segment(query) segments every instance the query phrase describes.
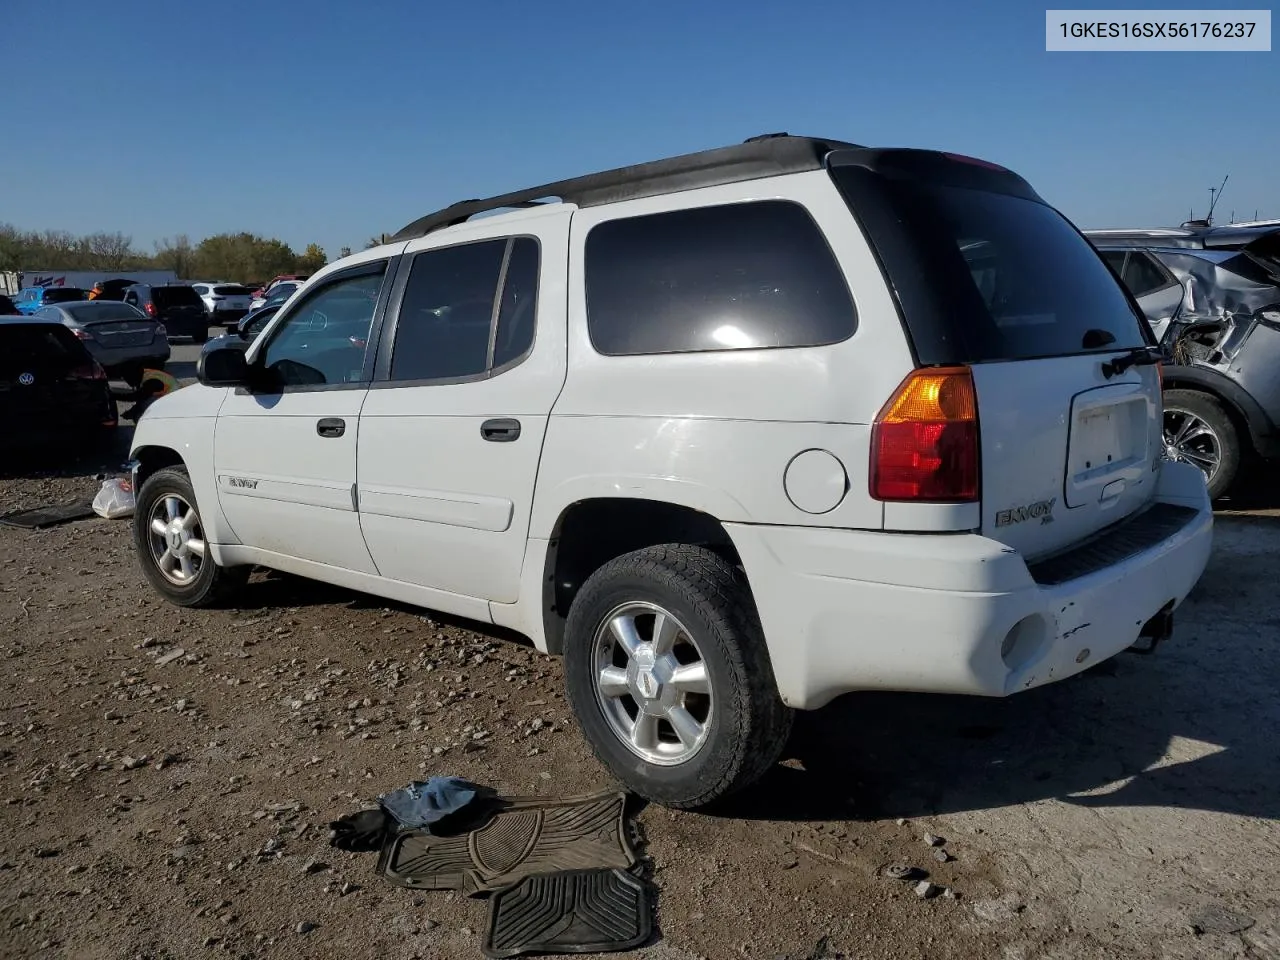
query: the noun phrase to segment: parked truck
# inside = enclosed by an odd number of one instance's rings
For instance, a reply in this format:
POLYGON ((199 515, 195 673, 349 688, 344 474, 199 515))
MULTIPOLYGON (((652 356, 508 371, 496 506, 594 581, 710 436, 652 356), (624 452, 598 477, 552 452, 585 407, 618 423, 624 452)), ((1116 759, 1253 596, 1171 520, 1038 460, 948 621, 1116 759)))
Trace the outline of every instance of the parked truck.
POLYGON ((167 270, 117 271, 96 270, 86 271, 44 270, 0 272, 0 293, 12 295, 27 287, 76 287, 88 290, 96 283, 116 279, 125 279, 135 283, 154 285, 164 285, 178 280, 175 272, 167 270))

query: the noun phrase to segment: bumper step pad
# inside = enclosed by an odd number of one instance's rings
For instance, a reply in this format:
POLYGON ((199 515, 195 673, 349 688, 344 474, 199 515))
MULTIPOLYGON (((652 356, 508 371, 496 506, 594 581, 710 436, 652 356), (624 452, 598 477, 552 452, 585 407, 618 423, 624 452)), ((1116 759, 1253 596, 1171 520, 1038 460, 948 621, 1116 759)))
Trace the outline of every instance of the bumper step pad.
POLYGON ((488 958, 507 958, 526 953, 551 954, 617 952, 641 946, 652 937, 654 908, 650 888, 644 881, 621 869, 588 869, 530 876, 492 895, 487 930, 482 949, 488 958))
POLYGON ((514 798, 494 801, 462 830, 441 836, 423 828, 398 830, 389 837, 380 854, 377 870, 390 882, 409 888, 436 890, 458 890, 470 895, 497 891, 534 875, 595 868, 630 868, 638 860, 625 815, 625 793, 607 792, 583 797, 554 799, 514 798))

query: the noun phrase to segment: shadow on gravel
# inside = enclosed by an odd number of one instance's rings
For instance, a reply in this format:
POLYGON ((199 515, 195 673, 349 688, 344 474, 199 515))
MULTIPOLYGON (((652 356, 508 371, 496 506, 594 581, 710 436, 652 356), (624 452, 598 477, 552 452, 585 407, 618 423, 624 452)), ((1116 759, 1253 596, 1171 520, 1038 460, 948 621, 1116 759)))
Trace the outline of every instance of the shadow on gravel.
POLYGON ((783 764, 756 786, 727 802, 717 815, 781 821, 915 817, 1013 805, 1054 798, 1082 806, 1117 807, 1166 806, 1280 820, 1280 792, 1273 787, 1280 762, 1280 604, 1274 603, 1275 586, 1280 580, 1280 517, 1220 517, 1215 554, 1194 593, 1177 616, 1174 636, 1150 656, 1124 653, 1076 677, 1003 700, 903 694, 853 694, 818 712, 800 714, 783 764))

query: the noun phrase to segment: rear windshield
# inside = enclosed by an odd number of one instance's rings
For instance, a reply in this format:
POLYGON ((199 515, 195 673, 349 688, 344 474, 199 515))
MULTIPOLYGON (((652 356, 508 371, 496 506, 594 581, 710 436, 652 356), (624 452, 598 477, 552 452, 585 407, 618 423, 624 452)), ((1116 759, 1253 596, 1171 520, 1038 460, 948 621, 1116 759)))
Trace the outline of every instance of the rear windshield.
POLYGON ((110 321, 146 319, 145 315, 128 304, 112 302, 101 302, 101 306, 81 306, 65 308, 72 318, 81 323, 88 323, 100 321, 110 321))
POLYGON ((249 288, 238 285, 220 285, 214 287, 212 291, 214 295, 227 296, 249 296, 252 292, 249 288))
POLYGON ((71 287, 46 288, 43 295, 43 303, 52 304, 77 301, 86 299, 86 293, 83 289, 71 287))
POLYGON ((169 287, 156 287, 152 289, 152 300, 159 307, 180 306, 191 305, 203 307, 203 303, 193 287, 187 286, 171 286, 169 287))
POLYGON ((938 184, 908 178, 879 180, 880 193, 873 216, 862 216, 859 170, 837 168, 832 174, 851 199, 897 293, 921 363, 957 363, 1024 359, 1104 352, 1147 345, 1144 326, 1124 290, 1091 245, 1057 211, 1035 200, 981 189, 938 184))
POLYGON ((68 328, 59 324, 0 324, 0 379, 10 380, 24 373, 66 368, 85 361, 86 357, 84 349, 68 328))

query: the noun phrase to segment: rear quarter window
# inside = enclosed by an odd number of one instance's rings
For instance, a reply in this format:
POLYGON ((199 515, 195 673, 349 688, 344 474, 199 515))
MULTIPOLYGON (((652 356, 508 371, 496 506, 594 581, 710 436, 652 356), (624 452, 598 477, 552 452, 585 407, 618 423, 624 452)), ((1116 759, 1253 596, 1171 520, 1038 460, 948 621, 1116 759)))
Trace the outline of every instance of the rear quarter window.
POLYGON ((588 232, 585 247, 585 285, 589 334, 596 351, 611 356, 827 345, 847 339, 856 329, 856 314, 850 291, 824 235, 804 207, 792 202, 771 200, 672 211, 602 222, 588 232))
POLYGON ((1095 249, 1060 213, 1040 201, 994 191, 940 184, 909 178, 876 178, 857 168, 837 168, 833 175, 874 247, 898 299, 921 363, 960 363, 1052 357, 1146 346, 1144 324, 1121 285, 1095 249))

